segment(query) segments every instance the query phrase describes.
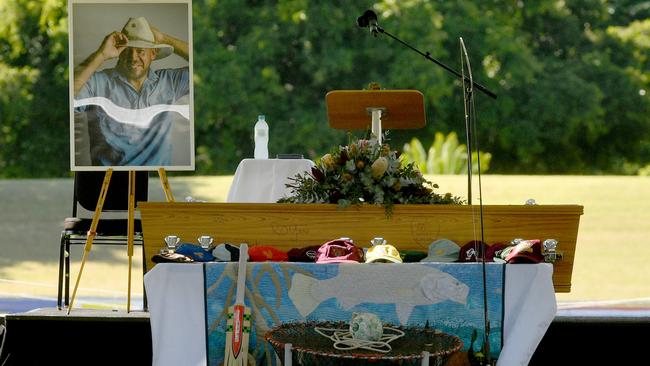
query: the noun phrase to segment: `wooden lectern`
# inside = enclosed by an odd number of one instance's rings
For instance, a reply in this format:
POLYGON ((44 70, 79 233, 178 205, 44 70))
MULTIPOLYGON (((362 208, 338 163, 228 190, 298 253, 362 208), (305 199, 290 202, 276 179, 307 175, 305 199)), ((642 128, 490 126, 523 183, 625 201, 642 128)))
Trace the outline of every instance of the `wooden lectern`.
POLYGON ((372 89, 370 90, 339 90, 328 92, 326 96, 328 118, 330 127, 337 129, 366 129, 368 125, 368 116, 371 116, 371 133, 381 144, 382 136, 382 127, 389 129, 412 129, 425 127, 426 121, 423 94, 416 90, 386 90, 372 89))

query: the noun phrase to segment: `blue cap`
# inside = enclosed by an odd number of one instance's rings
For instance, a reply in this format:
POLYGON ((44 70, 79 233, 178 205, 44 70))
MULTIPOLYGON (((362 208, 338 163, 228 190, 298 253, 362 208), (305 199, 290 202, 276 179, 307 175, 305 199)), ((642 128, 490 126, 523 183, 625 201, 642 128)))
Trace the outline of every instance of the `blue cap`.
POLYGON ((429 245, 428 256, 420 261, 422 262, 454 262, 458 260, 460 248, 458 244, 448 239, 442 239, 436 240, 429 245))
POLYGON ((214 261, 215 259, 211 252, 204 249, 199 246, 188 243, 183 243, 176 248, 175 253, 182 254, 191 258, 195 261, 202 262, 214 261))

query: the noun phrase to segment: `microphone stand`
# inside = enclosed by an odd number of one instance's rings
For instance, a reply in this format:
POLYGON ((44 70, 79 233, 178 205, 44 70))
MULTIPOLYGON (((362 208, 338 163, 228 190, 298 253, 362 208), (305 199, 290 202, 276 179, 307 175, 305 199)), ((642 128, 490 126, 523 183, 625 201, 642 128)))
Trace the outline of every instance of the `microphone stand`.
MULTIPOLYGON (((375 37, 379 33, 383 34, 393 39, 424 57, 428 60, 441 67, 458 78, 463 80, 463 85, 469 84, 493 99, 498 99, 496 94, 480 84, 460 74, 460 73, 432 57, 429 51, 425 53, 412 46, 386 31, 374 22, 370 27, 372 33, 375 37)), ((468 171, 468 204, 472 205, 472 174, 471 163, 472 143, 470 126, 466 123, 468 171)))
MULTIPOLYGON (((491 329, 488 308, 487 289, 486 248, 484 232, 482 189, 480 167, 480 152, 476 141, 479 197, 479 215, 481 240, 479 244, 481 247, 479 253, 481 253, 483 294, 484 318, 483 356, 482 365, 491 365, 491 357, 489 340, 491 329)), ((472 132, 476 137, 476 117, 474 105, 473 79, 470 61, 463 39, 460 36, 461 60, 461 67, 462 77, 465 81, 463 85, 463 94, 468 145, 472 139, 472 132), (469 81, 465 76, 466 69, 469 81)), ((472 167, 471 156, 471 150, 468 149, 468 186, 471 193, 471 171, 472 167)), ((472 209, 473 222, 475 222, 474 205, 472 209)), ((474 226, 474 236, 476 239, 476 230, 474 226)))
MULTIPOLYGON (((375 17, 373 24, 367 23, 370 27, 372 34, 376 37, 377 33, 384 34, 424 57, 428 60, 436 64, 463 81, 463 94, 465 114, 465 121, 467 144, 468 194, 468 204, 472 205, 472 146, 473 134, 475 127, 474 95, 473 90, 474 87, 493 99, 497 99, 497 95, 485 87, 475 82, 472 77, 471 68, 468 55, 462 38, 460 39, 461 47, 461 66, 464 74, 466 64, 469 77, 459 73, 431 56, 430 52, 424 53, 407 43, 387 32, 377 24, 375 17)), ((491 365, 491 358, 489 341, 490 331, 490 323, 488 314, 487 293, 486 258, 485 259, 486 247, 484 239, 482 194, 480 170, 480 156, 477 148, 478 179, 479 193, 480 221, 481 241, 480 241, 482 257, 482 271, 484 314, 484 332, 483 343, 485 352, 483 362, 484 365, 491 365)))
MULTIPOLYGON (((374 26, 372 31, 375 36, 376 32, 384 34, 389 37, 395 40, 408 48, 416 52, 430 61, 436 64, 455 76, 460 79, 462 79, 466 82, 470 82, 470 80, 464 77, 458 72, 432 57, 429 51, 425 53, 412 46, 386 31, 382 28, 379 25, 374 26)), ((480 84, 479 84, 472 80, 471 83, 479 90, 493 99, 498 99, 496 94, 480 84)))

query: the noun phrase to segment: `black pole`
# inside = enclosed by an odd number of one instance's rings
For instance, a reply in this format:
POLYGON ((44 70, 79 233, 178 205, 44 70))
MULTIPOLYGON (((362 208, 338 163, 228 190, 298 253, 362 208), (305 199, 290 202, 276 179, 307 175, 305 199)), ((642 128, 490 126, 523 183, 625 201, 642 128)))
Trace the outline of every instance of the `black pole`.
MULTIPOLYGON (((477 163, 478 175, 480 231, 481 236, 480 247, 482 267, 484 326, 483 348, 484 352, 482 365, 491 365, 491 359, 489 339, 491 330, 488 311, 486 263, 486 247, 484 229, 482 193, 482 189, 480 167, 480 152, 478 146, 478 141, 476 141, 477 163)), ((468 140, 468 179, 469 181, 468 190, 471 194, 471 170, 472 166, 471 161, 471 148, 470 148, 472 133, 476 134, 476 126, 473 89, 471 65, 470 64, 469 57, 462 38, 460 38, 461 54, 461 65, 463 73, 466 65, 469 76, 469 83, 463 74, 463 78, 466 82, 463 85, 464 96, 465 116, 468 140)), ((471 196, 468 201, 471 202, 471 196)))
MULTIPOLYGON (((426 58, 428 60, 436 64, 455 76, 468 82, 470 81, 455 70, 449 67, 448 66, 432 57, 431 56, 430 52, 424 53, 407 43, 387 32, 383 28, 376 26, 377 32, 384 34, 391 38, 395 40, 426 58)), ((497 95, 482 85, 477 83, 472 80, 471 83, 480 91, 494 99, 497 99, 497 95)))
MULTIPOLYGON (((425 53, 412 46, 406 42, 387 32, 377 24, 377 16, 373 11, 368 10, 356 20, 359 27, 369 27, 375 38, 378 33, 384 34, 424 57, 430 61, 441 67, 458 78, 463 80, 463 87, 466 92, 466 98, 464 98, 465 112, 467 147, 468 191, 468 204, 472 205, 472 153, 473 147, 472 124, 471 122, 473 110, 473 86, 493 99, 497 99, 497 95, 482 85, 476 82, 470 77, 469 79, 448 66, 432 57, 429 51, 425 53)), ((480 170, 479 172, 479 182, 480 180, 480 170)), ((477 155, 479 154, 477 148, 477 155)))
POLYGON ((472 205, 472 153, 473 149, 472 138, 472 128, 471 119, 472 109, 471 111, 473 96, 473 90, 472 85, 466 78, 462 78, 466 81, 463 84, 464 92, 464 106, 466 135, 467 149, 467 164, 468 194, 467 198, 468 202, 468 205, 472 205))
MULTIPOLYGON (((468 159, 468 204, 471 205, 472 200, 471 196, 472 166, 472 140, 473 138, 472 129, 476 128, 473 92, 473 86, 495 100, 498 96, 485 87, 473 81, 471 74, 471 68, 465 47, 461 37, 460 39, 462 51, 461 60, 464 55, 467 62, 469 77, 468 78, 435 59, 431 57, 429 52, 424 53, 407 43, 387 32, 377 24, 377 18, 375 12, 368 10, 356 20, 359 27, 369 27, 374 37, 378 33, 384 34, 395 40, 451 73, 463 81, 465 115, 468 159)), ((484 238, 483 205, 482 198, 481 179, 480 172, 480 154, 477 143, 477 157, 479 184, 480 227, 481 233, 481 251, 483 292, 484 318, 485 325, 483 343, 485 352, 483 362, 484 365, 491 365, 490 344, 489 346, 490 324, 488 310, 487 291, 486 258, 486 246, 484 238)), ((462 62, 462 66, 466 63, 462 62)))

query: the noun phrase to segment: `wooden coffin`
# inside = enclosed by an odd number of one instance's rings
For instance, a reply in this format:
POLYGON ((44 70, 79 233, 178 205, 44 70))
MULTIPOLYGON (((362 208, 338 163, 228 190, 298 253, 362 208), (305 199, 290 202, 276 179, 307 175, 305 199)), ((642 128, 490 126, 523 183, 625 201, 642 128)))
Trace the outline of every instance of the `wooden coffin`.
MULTIPOLYGON (((320 244, 339 237, 349 237, 363 247, 374 237, 382 237, 399 249, 428 251, 428 245, 435 239, 448 238, 462 245, 480 236, 479 206, 462 205, 395 205, 391 218, 386 217, 383 207, 368 205, 338 209, 336 205, 324 204, 174 203, 140 202, 137 206, 141 213, 145 249, 146 272, 153 267, 152 256, 165 246, 164 237, 170 235, 180 236, 182 242, 197 243, 198 236, 211 235, 217 243, 226 242, 237 244, 245 241, 250 245, 269 245, 287 251, 292 248, 320 244)), ((570 292, 572 271, 580 217, 583 213, 583 207, 578 205, 488 205, 483 207, 485 241, 489 244, 504 242, 517 238, 546 240, 550 238, 558 240, 558 251, 563 252, 563 258, 555 262, 553 279, 556 292, 570 292)))

